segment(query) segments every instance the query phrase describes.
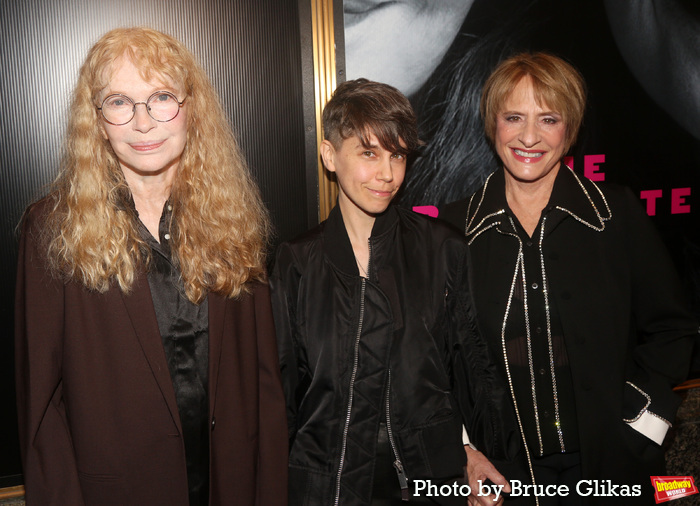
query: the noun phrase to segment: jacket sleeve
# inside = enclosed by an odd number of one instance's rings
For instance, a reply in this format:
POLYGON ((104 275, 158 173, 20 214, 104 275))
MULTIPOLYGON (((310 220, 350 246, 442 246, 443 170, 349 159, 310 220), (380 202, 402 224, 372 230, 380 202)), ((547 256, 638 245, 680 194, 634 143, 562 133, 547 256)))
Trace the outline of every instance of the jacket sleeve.
POLYGON ((63 395, 62 371, 64 302, 64 285, 48 272, 44 258, 45 252, 40 245, 40 222, 36 208, 27 211, 23 220, 18 260, 15 308, 15 355, 19 434, 27 503, 47 505, 56 504, 83 504, 72 440, 67 419, 63 395))
POLYGON ((286 402, 288 433, 290 449, 296 433, 298 405, 308 384, 308 378, 301 368, 302 359, 301 355, 301 348, 298 341, 296 304, 300 284, 301 276, 291 248, 286 244, 282 244, 278 249, 276 261, 270 281, 272 293, 272 304, 275 323, 282 383, 286 402))
POLYGON ((255 297, 258 351, 259 405, 259 457, 257 479, 257 504, 261 506, 287 504, 287 440, 285 432, 285 409, 278 360, 269 290, 268 285, 262 285, 255 297))
POLYGON ((471 268, 467 245, 460 240, 460 246, 449 254, 448 263, 451 267, 447 282, 446 297, 446 315, 448 343, 451 350, 451 364, 453 387, 462 416, 463 423, 470 441, 490 459, 505 461, 513 460, 520 447, 517 438, 510 437, 508 428, 515 425, 507 423, 511 415, 508 392, 498 375, 486 342, 479 331, 476 318, 476 310, 470 291, 469 277, 471 268))
POLYGON ((637 340, 631 351, 631 360, 627 368, 623 412, 624 420, 638 431, 660 444, 670 423, 673 419, 680 401, 671 389, 686 378, 690 364, 692 345, 698 338, 698 324, 692 315, 684 298, 681 285, 670 257, 654 226, 630 190, 626 190, 624 198, 625 206, 623 211, 629 219, 624 222, 632 274, 632 306, 637 332, 637 340))

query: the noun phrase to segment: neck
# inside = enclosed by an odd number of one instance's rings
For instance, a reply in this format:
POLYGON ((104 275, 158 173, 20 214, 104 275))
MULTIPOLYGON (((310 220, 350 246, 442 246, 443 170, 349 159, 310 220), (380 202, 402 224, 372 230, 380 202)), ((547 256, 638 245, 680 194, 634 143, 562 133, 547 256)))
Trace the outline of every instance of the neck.
POLYGON ((506 169, 505 174, 505 189, 506 199, 510 208, 529 236, 532 236, 539 220, 542 212, 549 201, 558 169, 553 170, 543 178, 535 181, 520 181, 512 177, 506 169))
POLYGON ((133 196, 134 204, 140 219, 155 239, 159 240, 158 228, 164 204, 169 199, 175 172, 160 174, 156 176, 142 176, 136 175, 129 171, 124 171, 125 178, 133 196))
POLYGON ((343 198, 339 198, 339 204, 346 230, 352 246, 354 255, 358 264, 358 269, 361 275, 366 275, 369 262, 369 241, 376 217, 373 215, 365 213, 351 203, 348 206, 343 198))

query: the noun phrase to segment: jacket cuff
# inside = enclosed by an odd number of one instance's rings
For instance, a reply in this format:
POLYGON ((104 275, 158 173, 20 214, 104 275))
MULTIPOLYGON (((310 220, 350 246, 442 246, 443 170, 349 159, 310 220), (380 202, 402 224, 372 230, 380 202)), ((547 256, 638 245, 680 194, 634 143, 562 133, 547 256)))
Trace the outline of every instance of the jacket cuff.
POLYGON ((671 425, 668 421, 649 411, 645 410, 633 421, 627 422, 629 426, 661 446, 667 432, 671 425))

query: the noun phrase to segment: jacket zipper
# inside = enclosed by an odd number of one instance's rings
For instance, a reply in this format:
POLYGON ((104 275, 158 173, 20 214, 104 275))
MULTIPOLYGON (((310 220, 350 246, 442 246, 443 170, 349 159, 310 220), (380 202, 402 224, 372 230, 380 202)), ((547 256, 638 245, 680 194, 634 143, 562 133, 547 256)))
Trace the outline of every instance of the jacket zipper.
POLYGON ((402 501, 409 502, 409 488, 407 478, 395 444, 391 425, 390 406, 391 368, 388 373, 386 400, 386 422, 388 438, 395 460, 393 464, 396 470, 401 490, 402 501))
POLYGON ((359 360, 359 346, 364 316, 366 279, 361 277, 360 313, 354 348, 353 366, 349 389, 349 396, 345 423, 343 433, 341 448, 340 461, 336 479, 336 493, 334 502, 334 506, 338 506, 340 495, 340 487, 341 477, 344 465, 347 442, 354 392, 354 384, 357 372, 359 360))

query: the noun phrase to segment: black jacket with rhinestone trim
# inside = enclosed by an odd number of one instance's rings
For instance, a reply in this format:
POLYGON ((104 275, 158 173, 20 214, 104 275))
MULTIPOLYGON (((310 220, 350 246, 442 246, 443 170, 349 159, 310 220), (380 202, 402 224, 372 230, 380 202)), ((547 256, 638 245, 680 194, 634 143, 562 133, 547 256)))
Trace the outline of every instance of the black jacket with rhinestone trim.
MULTIPOLYGON (((611 480, 614 484, 641 485, 642 496, 626 498, 587 496, 584 504, 654 504, 648 476, 664 474, 663 451, 661 446, 629 425, 645 414, 672 422, 680 401, 671 388, 685 379, 688 371, 692 345, 698 334, 698 326, 685 301, 675 268, 654 226, 631 191, 618 185, 591 182, 563 165, 557 175, 550 200, 544 211, 547 217, 541 249, 548 293, 559 313, 572 375, 581 450, 583 480, 611 480)), ((510 210, 506 206, 504 171, 500 169, 491 175, 484 186, 468 199, 449 204, 440 213, 440 217, 458 227, 467 237, 474 267, 473 290, 481 333, 488 342, 502 378, 507 378, 507 364, 502 351, 504 320, 521 246, 509 219, 510 210)), ((539 225, 533 236, 539 240, 539 225)), ((515 425, 513 433, 522 432, 515 425)))

